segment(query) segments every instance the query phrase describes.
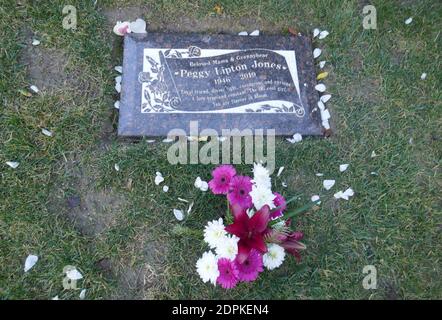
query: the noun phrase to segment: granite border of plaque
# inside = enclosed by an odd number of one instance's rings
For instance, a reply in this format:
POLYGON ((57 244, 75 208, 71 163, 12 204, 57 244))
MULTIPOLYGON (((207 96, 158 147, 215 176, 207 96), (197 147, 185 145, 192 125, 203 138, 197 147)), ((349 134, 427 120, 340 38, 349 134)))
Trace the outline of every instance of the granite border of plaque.
POLYGON ((189 122, 198 121, 200 131, 206 128, 216 129, 221 136, 222 129, 265 129, 275 129, 276 135, 288 136, 298 132, 304 135, 322 135, 324 131, 321 122, 320 112, 316 106, 319 99, 318 93, 315 89, 316 81, 316 74, 310 38, 303 36, 242 36, 218 34, 212 35, 203 34, 157 33, 149 33, 145 34, 127 34, 124 38, 123 71, 119 113, 118 136, 124 138, 130 138, 166 136, 171 129, 177 128, 189 133, 189 122), (295 50, 301 102, 305 108, 305 119, 301 118, 289 113, 207 113, 141 113, 142 84, 139 79, 140 70, 143 70, 144 48, 186 48, 193 46, 203 49, 225 49, 240 50, 254 48, 273 50, 295 50))

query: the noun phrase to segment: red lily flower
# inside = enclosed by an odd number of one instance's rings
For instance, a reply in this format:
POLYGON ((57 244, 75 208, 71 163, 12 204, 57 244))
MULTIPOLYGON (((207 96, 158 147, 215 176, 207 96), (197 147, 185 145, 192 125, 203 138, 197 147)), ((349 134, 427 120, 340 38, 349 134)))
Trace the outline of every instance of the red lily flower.
POLYGON ((267 247, 264 240, 264 236, 267 229, 268 222, 270 221, 270 210, 269 206, 265 205, 250 218, 245 209, 238 205, 231 206, 231 211, 234 217, 234 223, 225 227, 226 231, 239 237, 240 239, 238 243, 238 253, 237 258, 240 263, 244 262, 249 255, 251 250, 255 249, 263 253, 267 252, 267 247))

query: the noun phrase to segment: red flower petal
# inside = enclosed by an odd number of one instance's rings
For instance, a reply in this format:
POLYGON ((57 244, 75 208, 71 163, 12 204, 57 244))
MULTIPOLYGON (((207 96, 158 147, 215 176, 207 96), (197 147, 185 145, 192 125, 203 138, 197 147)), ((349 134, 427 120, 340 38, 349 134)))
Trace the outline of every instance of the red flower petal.
POLYGON ((268 205, 264 205, 259 211, 254 214, 250 220, 249 225, 250 229, 260 233, 264 232, 266 230, 270 217, 270 209, 268 205))
POLYGON ((245 245, 243 241, 241 239, 238 243, 238 253, 236 257, 236 258, 239 263, 243 263, 248 257, 250 253, 251 249, 249 246, 245 245))
POLYGON ((263 238, 261 234, 255 234, 249 241, 249 243, 250 247, 256 249, 261 252, 263 253, 267 252, 267 247, 263 238))

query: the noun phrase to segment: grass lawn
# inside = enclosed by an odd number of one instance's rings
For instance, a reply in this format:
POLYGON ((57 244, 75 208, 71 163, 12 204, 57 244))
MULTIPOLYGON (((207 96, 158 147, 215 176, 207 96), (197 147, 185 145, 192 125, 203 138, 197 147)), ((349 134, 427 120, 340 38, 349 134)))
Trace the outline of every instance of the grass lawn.
MULTIPOLYGON (((377 8, 377 30, 364 30, 362 8, 369 1, 294 0, 156 1, 68 1, 77 8, 78 26, 76 31, 62 29, 64 1, 7 1, 0 3, 0 176, 0 299, 77 299, 81 288, 87 288, 86 299, 122 298, 153 299, 175 298, 285 299, 383 299, 442 298, 441 274, 442 232, 441 209, 442 93, 440 72, 442 68, 442 3, 438 0, 414 1, 370 1, 377 8), (262 33, 287 34, 288 26, 308 35, 316 27, 330 30, 330 36, 314 44, 324 49, 321 59, 327 61, 325 68, 331 75, 324 81, 333 97, 329 104, 334 132, 329 139, 305 137, 301 143, 291 145, 281 138, 277 140, 276 167, 285 166, 283 174, 274 180, 273 189, 287 196, 301 194, 301 199, 293 207, 306 203, 314 193, 326 196, 352 186, 356 195, 348 201, 326 200, 320 210, 304 213, 297 218, 298 229, 304 231, 307 248, 300 264, 290 259, 275 271, 263 273, 258 281, 228 291, 202 283, 195 271, 196 260, 207 249, 202 239, 202 229, 207 220, 217 218, 224 209, 222 200, 192 187, 197 175, 208 181, 213 166, 201 165, 170 166, 166 158, 167 144, 119 141, 115 135, 118 115, 112 104, 117 97, 114 88, 115 66, 122 62, 121 40, 111 32, 116 19, 133 19, 140 16, 148 21, 148 30, 238 33, 243 30, 260 29, 262 33), (63 267, 73 264, 84 276, 76 290, 63 290, 63 267), (375 291, 362 288, 364 265, 377 267, 378 287, 375 291), (186 209, 187 204, 177 201, 178 196, 195 202, 192 213, 183 223, 176 222, 172 208, 186 209), (31 252, 41 258, 30 272, 23 273, 24 260, 31 252), (161 171, 170 190, 167 194, 154 184, 155 171, 161 171), (40 94, 27 97, 19 92, 34 84, 40 88, 40 94), (336 186, 327 193, 322 187, 323 178, 336 179, 336 186), (213 15, 216 2, 224 8, 221 15, 213 15), (42 135, 42 127, 54 131, 53 138, 42 135), (21 164, 14 170, 5 161, 17 161, 21 164), (341 174, 338 168, 343 162, 351 165, 341 174), (39 46, 31 46, 33 37, 42 41, 39 46), (410 26, 403 23, 410 15, 414 18, 410 26), (421 80, 421 73, 427 73, 427 79, 421 80), (117 162, 121 171, 113 170, 117 162)), ((251 166, 241 165, 239 171, 249 173, 251 166)))

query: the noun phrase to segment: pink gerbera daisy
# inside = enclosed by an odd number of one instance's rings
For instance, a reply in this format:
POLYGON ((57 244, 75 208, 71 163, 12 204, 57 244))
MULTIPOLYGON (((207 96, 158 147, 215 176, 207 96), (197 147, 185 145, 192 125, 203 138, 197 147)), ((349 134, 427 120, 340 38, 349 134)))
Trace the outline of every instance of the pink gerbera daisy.
POLYGON ((238 282, 238 271, 236 267, 234 262, 226 258, 222 258, 218 260, 218 265, 219 275, 217 279, 217 283, 221 285, 223 288, 228 289, 232 288, 236 286, 238 282))
POLYGON ((231 205, 235 205, 236 204, 243 208, 248 208, 252 207, 252 199, 249 194, 252 189, 251 177, 246 176, 235 176, 230 183, 230 188, 227 197, 231 205))
POLYGON ((274 219, 279 217, 283 215, 283 212, 286 208, 286 201, 284 197, 280 194, 276 192, 274 193, 275 197, 273 201, 273 202, 276 207, 280 207, 279 209, 271 213, 271 219, 274 219))
POLYGON ((221 165, 214 169, 212 172, 213 179, 208 182, 209 186, 211 190, 214 194, 227 194, 229 190, 229 185, 232 179, 236 175, 236 171, 234 167, 230 165, 221 165))
POLYGON ((239 273, 238 278, 240 281, 249 282, 253 281, 257 278, 259 273, 263 271, 263 259, 261 254, 257 250, 253 249, 250 252, 250 253, 246 259, 241 263, 240 263, 238 259, 235 259, 235 264, 237 268, 239 273))

